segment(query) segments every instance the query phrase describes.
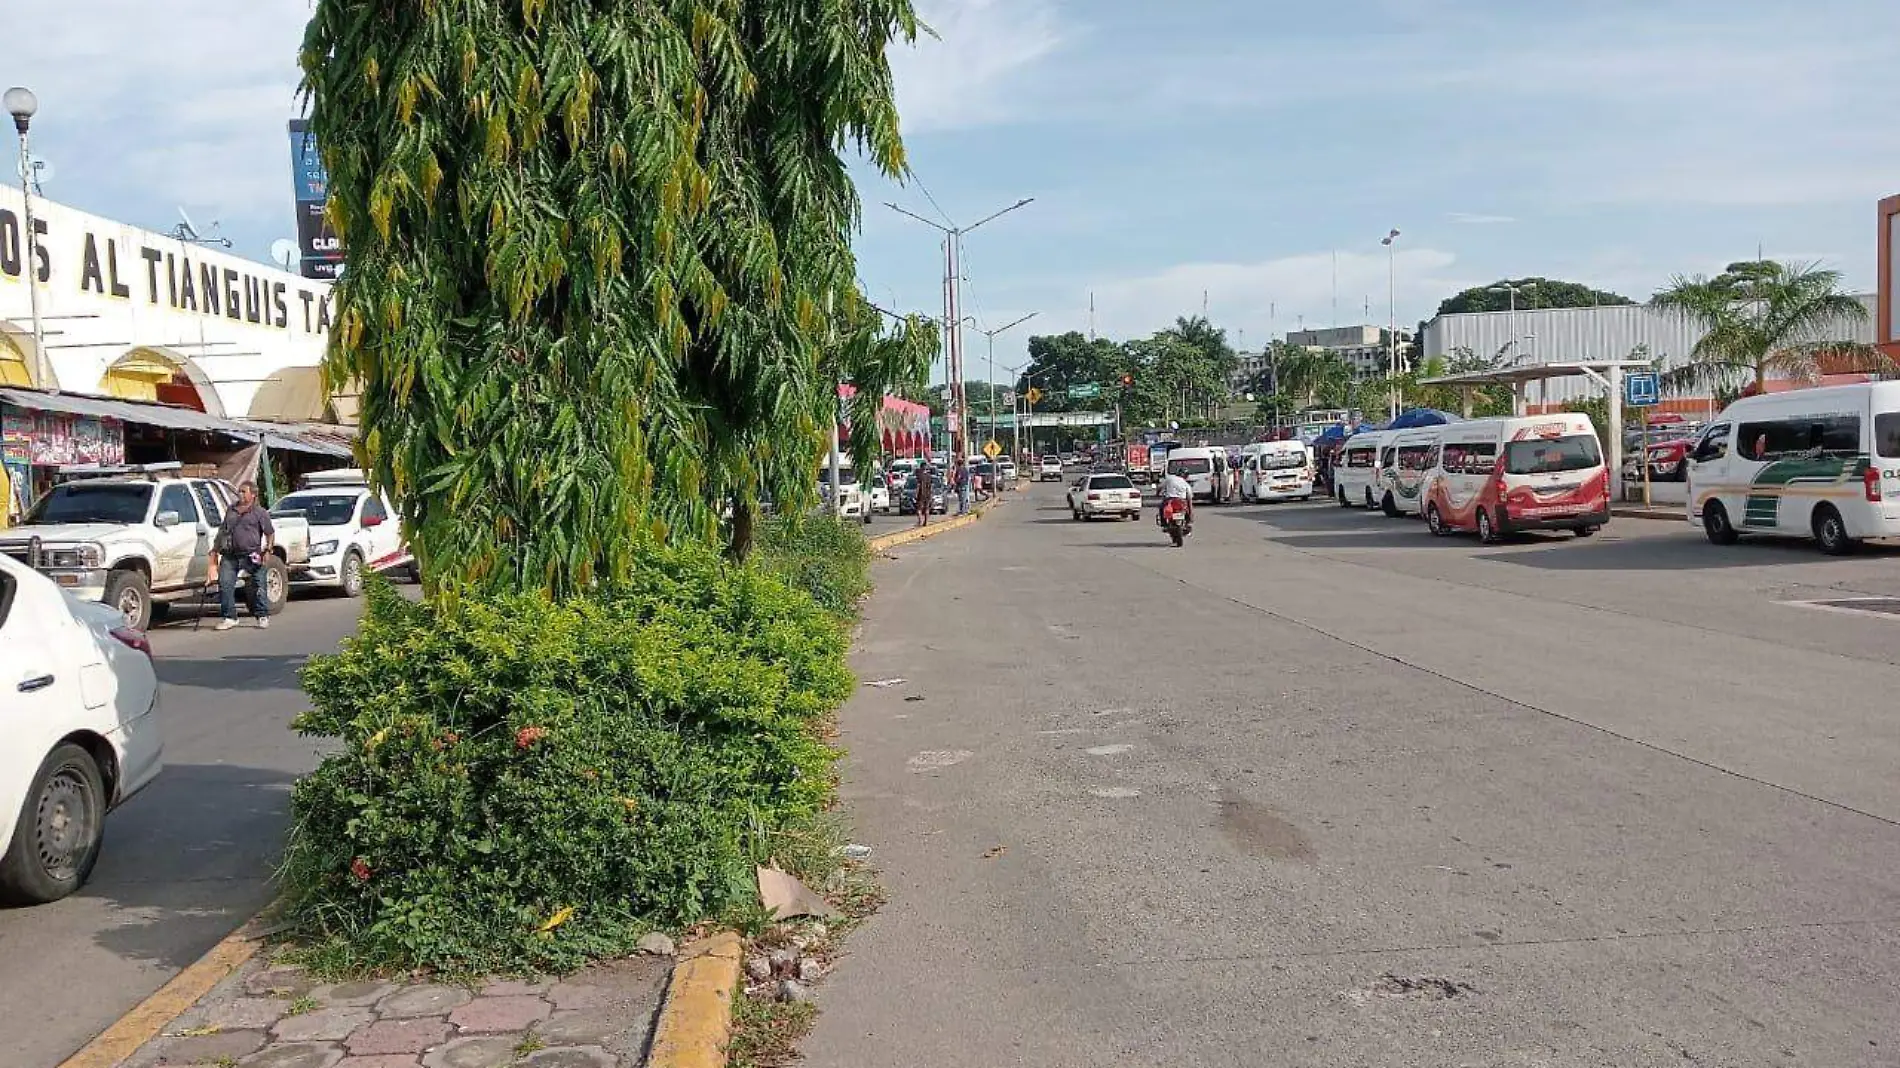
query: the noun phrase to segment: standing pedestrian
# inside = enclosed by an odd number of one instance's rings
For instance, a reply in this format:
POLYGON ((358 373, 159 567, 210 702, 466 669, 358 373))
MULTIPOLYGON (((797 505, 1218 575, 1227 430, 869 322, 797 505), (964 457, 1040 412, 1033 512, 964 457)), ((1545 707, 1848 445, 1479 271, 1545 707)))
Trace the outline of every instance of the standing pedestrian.
POLYGON ((954 472, 952 484, 958 499, 958 515, 963 515, 967 513, 970 507, 971 479, 971 473, 966 460, 958 458, 954 472))
POLYGON ((236 584, 240 573, 248 579, 252 615, 259 628, 269 628, 268 603, 265 587, 263 562, 274 546, 274 526, 267 510, 259 504, 256 485, 250 481, 239 486, 239 500, 227 513, 215 538, 209 562, 216 575, 220 591, 221 619, 214 629, 222 632, 236 626, 236 584))
POLYGON ((915 471, 915 501, 918 527, 927 527, 932 508, 934 485, 934 466, 927 456, 918 465, 915 471))

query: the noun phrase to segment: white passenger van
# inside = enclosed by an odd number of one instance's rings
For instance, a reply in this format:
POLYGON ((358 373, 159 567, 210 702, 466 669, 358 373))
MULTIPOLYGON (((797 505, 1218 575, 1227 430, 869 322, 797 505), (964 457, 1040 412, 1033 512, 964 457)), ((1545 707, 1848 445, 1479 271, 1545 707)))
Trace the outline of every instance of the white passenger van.
POLYGON ((1265 502, 1291 500, 1311 500, 1314 493, 1314 474, 1311 449, 1296 439, 1251 444, 1245 448, 1240 483, 1241 501, 1265 502))
POLYGON ((1435 535, 1474 530, 1487 544, 1510 532, 1538 529, 1569 529, 1582 538, 1592 535, 1609 521, 1611 483, 1596 430, 1585 413, 1555 413, 1542 416, 1483 419, 1458 422, 1443 427, 1438 462, 1429 473, 1422 504, 1428 525, 1435 535))
POLYGON ((1379 489, 1380 455, 1383 446, 1398 432, 1365 431, 1348 438, 1342 446, 1333 470, 1336 497, 1341 507, 1362 506, 1369 509, 1378 507, 1379 501, 1374 492, 1379 489))
POLYGON ((1712 543, 1730 545, 1744 532, 1814 537, 1825 553, 1850 553, 1863 538, 1900 538, 1900 382, 1878 382, 1788 391, 1739 399, 1706 427, 1688 455, 1689 520, 1700 523, 1712 543))
POLYGON ((1438 453, 1445 426, 1439 425, 1401 430, 1392 433, 1384 451, 1390 454, 1390 461, 1381 467, 1379 487, 1380 507, 1388 517, 1422 516, 1422 497, 1427 477, 1438 461, 1438 453))
POLYGON ((1166 473, 1183 477, 1188 481, 1194 500, 1209 503, 1227 503, 1231 498, 1231 469, 1225 448, 1186 447, 1173 449, 1166 454, 1166 473))

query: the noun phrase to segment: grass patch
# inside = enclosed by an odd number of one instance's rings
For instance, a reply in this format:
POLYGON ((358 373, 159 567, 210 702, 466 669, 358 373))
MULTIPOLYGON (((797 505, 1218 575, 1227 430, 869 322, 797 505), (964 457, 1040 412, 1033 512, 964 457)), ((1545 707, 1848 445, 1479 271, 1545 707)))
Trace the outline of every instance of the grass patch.
POLYGON ((728 1050, 729 1068, 785 1068, 799 1060, 798 1046, 809 1035, 816 1021, 817 1008, 809 1003, 783 1003, 764 997, 756 997, 742 992, 735 1000, 732 1038, 728 1050))

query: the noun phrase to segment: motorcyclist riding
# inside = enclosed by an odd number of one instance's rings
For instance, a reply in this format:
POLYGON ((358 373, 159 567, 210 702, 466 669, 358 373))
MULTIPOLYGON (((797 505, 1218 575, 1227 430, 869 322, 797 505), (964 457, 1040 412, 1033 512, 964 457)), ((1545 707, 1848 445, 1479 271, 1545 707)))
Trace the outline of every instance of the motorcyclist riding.
POLYGON ((1185 510, 1186 526, 1191 529, 1193 521, 1193 500, 1192 487, 1186 478, 1176 472, 1169 472, 1164 477, 1161 486, 1163 505, 1160 517, 1164 526, 1169 500, 1180 500, 1185 510))

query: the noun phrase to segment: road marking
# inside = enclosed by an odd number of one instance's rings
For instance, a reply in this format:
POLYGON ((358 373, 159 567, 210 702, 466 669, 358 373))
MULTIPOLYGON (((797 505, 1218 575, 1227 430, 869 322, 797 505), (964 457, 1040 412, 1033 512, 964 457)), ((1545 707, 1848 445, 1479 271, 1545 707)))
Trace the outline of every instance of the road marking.
POLYGON ((962 763, 974 755, 973 751, 963 750, 947 750, 943 751, 925 751, 912 756, 907 762, 907 769, 913 772, 922 772, 941 769, 962 763))
POLYGON ((1134 747, 1129 744, 1113 744, 1093 747, 1084 751, 1089 755, 1101 757, 1121 755, 1131 751, 1134 747))
POLYGON ((1089 789, 1090 796, 1103 799, 1132 799, 1140 796, 1140 791, 1134 788, 1122 787, 1098 787, 1089 789))
POLYGON ((1881 596, 1859 596, 1855 597, 1830 598, 1808 601, 1796 600, 1775 602, 1782 605, 1863 617, 1883 619, 1892 622, 1900 622, 1900 598, 1881 596))

